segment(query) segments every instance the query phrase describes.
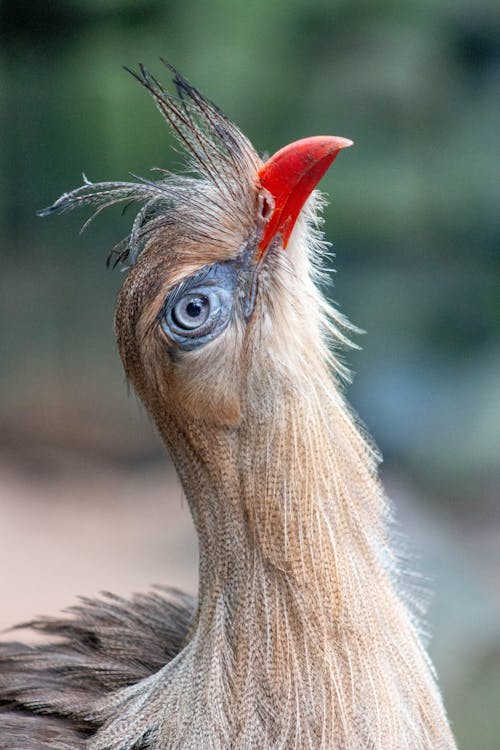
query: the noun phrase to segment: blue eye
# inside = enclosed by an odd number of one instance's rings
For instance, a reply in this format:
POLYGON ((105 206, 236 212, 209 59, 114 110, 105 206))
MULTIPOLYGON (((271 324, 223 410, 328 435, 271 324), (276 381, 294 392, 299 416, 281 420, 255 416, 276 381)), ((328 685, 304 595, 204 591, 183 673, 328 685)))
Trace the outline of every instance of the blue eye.
POLYGON ((215 307, 221 303, 215 294, 208 295, 191 293, 187 294, 178 301, 172 309, 171 315, 172 320, 179 329, 189 330, 193 330, 203 325, 213 312, 215 307))
POLYGON ((212 340, 222 332, 230 322, 233 306, 233 299, 237 281, 236 270, 231 262, 219 264, 203 269, 194 276, 184 281, 168 295, 160 315, 160 322, 163 330, 171 340, 184 350, 193 350, 212 340))

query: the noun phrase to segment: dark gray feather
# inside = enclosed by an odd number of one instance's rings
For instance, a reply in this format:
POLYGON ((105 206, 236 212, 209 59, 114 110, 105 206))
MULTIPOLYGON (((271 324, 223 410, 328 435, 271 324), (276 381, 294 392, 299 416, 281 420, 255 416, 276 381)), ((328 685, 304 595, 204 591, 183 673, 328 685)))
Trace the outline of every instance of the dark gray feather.
POLYGON ((96 599, 82 599, 80 604, 69 609, 67 618, 43 618, 17 627, 29 627, 37 633, 49 637, 49 643, 31 646, 15 642, 0 644, 0 750, 79 750, 98 727, 87 719, 97 701, 114 691, 132 684, 158 671, 181 650, 188 637, 196 605, 192 598, 173 589, 159 588, 147 594, 135 595, 129 600, 107 593, 96 599))

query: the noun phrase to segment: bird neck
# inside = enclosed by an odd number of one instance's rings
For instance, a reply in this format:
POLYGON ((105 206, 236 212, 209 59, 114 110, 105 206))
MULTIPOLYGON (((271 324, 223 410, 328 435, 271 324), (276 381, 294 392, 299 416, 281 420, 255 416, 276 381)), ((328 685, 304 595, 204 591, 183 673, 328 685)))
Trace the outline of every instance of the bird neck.
POLYGON ((318 372, 308 388, 297 391, 292 382, 270 392, 269 383, 264 383, 261 396, 244 405, 242 422, 236 427, 219 428, 202 422, 185 424, 170 416, 159 423, 184 487, 199 537, 200 561, 199 606, 192 637, 176 663, 166 667, 173 702, 186 701, 185 737, 206 732, 205 724, 196 727, 188 707, 210 695, 211 715, 202 720, 220 728, 219 746, 331 748, 333 735, 339 748, 452 748, 440 700, 416 631, 392 584, 385 525, 386 505, 376 475, 376 456, 354 423, 343 398, 325 373, 318 372))
POLYGON ((376 479, 374 454, 356 427, 343 398, 326 373, 320 373, 298 392, 292 381, 277 386, 264 382, 243 409, 244 416, 238 427, 223 428, 200 422, 182 423, 171 420, 163 432, 188 499, 199 540, 199 624, 208 629, 223 609, 227 638, 236 642, 266 639, 265 628, 272 628, 275 649, 284 634, 280 631, 285 621, 297 639, 336 640, 341 623, 349 632, 373 629, 373 618, 367 616, 367 605, 375 609, 390 599, 392 606, 398 606, 383 560, 385 500, 376 479))
POLYGON ((241 422, 237 427, 214 426, 201 421, 185 424, 172 418, 162 431, 179 474, 190 506, 199 540, 200 564, 200 608, 204 607, 205 599, 235 591, 240 598, 253 573, 259 574, 264 588, 274 577, 305 597, 313 597, 315 608, 327 609, 330 618, 339 616, 346 598, 350 598, 352 591, 346 589, 346 572, 354 566, 366 566, 377 576, 383 569, 379 548, 384 534, 385 501, 376 476, 374 452, 357 429, 342 396, 328 380, 319 377, 299 394, 289 383, 278 389, 263 388, 262 396, 245 405, 241 422))

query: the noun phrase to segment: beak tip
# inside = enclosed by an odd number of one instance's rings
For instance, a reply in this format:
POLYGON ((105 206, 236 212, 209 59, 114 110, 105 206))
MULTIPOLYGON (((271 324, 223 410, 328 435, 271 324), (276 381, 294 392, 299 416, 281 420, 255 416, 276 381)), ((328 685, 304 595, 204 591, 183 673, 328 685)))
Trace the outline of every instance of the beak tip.
POLYGON ((325 143, 329 145, 329 149, 331 153, 335 153, 342 149, 347 148, 353 145, 353 141, 347 138, 335 136, 325 136, 324 139, 325 143))
POLYGON ((340 138, 337 140, 341 143, 339 143, 339 148, 347 148, 353 145, 354 145, 354 141, 351 140, 346 138, 340 138))

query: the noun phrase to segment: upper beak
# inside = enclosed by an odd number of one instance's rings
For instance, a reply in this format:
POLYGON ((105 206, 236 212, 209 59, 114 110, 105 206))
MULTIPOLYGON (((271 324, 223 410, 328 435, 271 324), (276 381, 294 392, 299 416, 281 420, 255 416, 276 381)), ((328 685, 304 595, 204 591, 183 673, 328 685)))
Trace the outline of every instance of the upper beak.
POLYGON ((285 249, 291 233, 302 207, 341 149, 352 145, 352 141, 344 138, 332 136, 315 136, 299 140, 284 147, 275 154, 263 165, 258 174, 260 185, 268 191, 274 199, 274 209, 266 225, 258 247, 258 258, 262 257, 274 237, 279 234, 282 238, 282 245, 285 249))

